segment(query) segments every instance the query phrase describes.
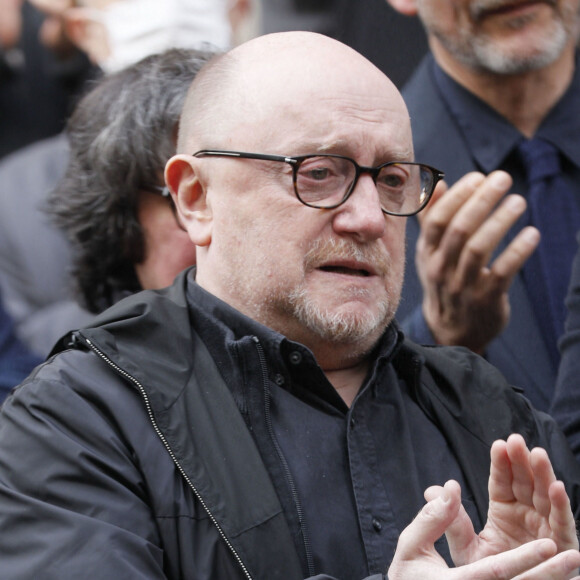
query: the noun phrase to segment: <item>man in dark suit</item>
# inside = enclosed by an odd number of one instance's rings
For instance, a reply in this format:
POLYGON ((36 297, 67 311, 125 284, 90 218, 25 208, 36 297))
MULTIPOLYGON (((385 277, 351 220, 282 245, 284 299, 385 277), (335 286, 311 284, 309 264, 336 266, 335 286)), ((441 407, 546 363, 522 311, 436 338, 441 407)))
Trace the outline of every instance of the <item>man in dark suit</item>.
POLYGON ((552 397, 559 356, 556 344, 563 328, 564 311, 563 302, 575 246, 574 235, 580 225, 580 73, 578 65, 579 0, 559 0, 553 3, 465 2, 452 7, 450 0, 389 0, 396 9, 408 15, 418 14, 426 29, 431 50, 403 91, 411 115, 416 157, 443 170, 450 185, 470 170, 487 174, 499 169, 507 171, 513 179, 513 186, 505 174, 495 174, 495 186, 480 187, 481 177, 470 176, 432 204, 420 221, 408 222, 408 241, 411 252, 416 248, 416 269, 409 267, 399 315, 411 337, 418 341, 465 345, 484 354, 515 384, 520 385, 537 408, 547 410, 552 397), (551 155, 561 165, 547 192, 553 194, 536 201, 532 194, 532 171, 546 164, 551 155), (537 250, 519 271, 522 257, 537 241, 527 224, 539 229, 542 238, 537 250), (525 212, 520 201, 496 204, 510 190, 526 195, 528 203, 525 212), (526 150, 535 150, 538 158, 526 167, 526 150))
POLYGON ((565 333, 560 343, 561 351, 561 359, 553 401, 550 411, 566 435, 571 448, 580 462, 580 389, 578 389, 578 381, 580 366, 580 246, 573 263, 570 285, 566 301, 568 312, 565 327, 565 333))

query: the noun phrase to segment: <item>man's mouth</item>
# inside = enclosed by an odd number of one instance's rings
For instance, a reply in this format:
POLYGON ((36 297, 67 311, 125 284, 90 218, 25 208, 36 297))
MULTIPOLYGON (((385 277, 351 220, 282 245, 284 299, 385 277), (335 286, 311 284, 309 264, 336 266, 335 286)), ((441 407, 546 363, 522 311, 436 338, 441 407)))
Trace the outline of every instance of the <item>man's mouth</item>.
POLYGON ((378 243, 364 245, 355 243, 349 240, 340 239, 321 241, 314 244, 305 255, 304 262, 304 269, 306 273, 318 271, 324 273, 350 277, 354 282, 354 278, 364 278, 369 279, 365 284, 370 282, 370 279, 379 278, 386 279, 391 269, 389 254, 378 243))
POLYGON ((554 5, 553 0, 515 0, 511 2, 499 1, 501 2, 476 3, 472 8, 475 19, 497 15, 506 14, 538 4, 546 4, 550 6, 554 5))
POLYGON ((323 271, 328 272, 347 275, 354 276, 368 277, 372 274, 369 270, 362 268, 353 268, 342 266, 337 266, 330 265, 326 266, 321 266, 319 269, 323 271))

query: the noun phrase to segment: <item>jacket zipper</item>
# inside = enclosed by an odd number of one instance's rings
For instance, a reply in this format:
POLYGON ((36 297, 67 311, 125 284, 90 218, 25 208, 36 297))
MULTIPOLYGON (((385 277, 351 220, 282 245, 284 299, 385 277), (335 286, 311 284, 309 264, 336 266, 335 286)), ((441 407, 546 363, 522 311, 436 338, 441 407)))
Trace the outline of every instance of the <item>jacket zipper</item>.
POLYGON ((315 570, 310 543, 308 538, 301 505, 291 473, 286 460, 275 436, 271 418, 270 407, 271 396, 269 391, 267 366, 264 351, 257 337, 253 337, 258 354, 262 375, 262 381, 264 396, 265 418, 267 429, 283 468, 297 512, 304 545, 308 568, 309 576, 315 576, 315 570))
POLYGON ((164 435, 159 428, 152 411, 148 395, 142 385, 138 380, 121 368, 109 358, 87 338, 82 337, 87 346, 119 374, 136 385, 144 401, 149 418, 156 433, 165 447, 178 470, 193 492, 195 496, 206 512, 241 568, 247 580, 252 580, 252 577, 243 561, 227 537, 216 519, 207 506, 204 500, 177 459, 172 450, 164 435))

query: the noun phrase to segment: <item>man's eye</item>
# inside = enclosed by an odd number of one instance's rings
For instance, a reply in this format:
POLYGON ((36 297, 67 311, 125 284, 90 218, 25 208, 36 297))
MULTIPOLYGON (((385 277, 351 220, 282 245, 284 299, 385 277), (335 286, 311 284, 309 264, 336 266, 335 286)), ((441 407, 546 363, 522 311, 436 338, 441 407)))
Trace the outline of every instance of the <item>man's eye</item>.
POLYGON ((398 189, 402 188, 407 184, 409 177, 406 173, 396 169, 397 168, 390 167, 388 171, 383 171, 379 176, 378 183, 382 184, 381 185, 390 189, 398 189))
POLYGON ((306 171, 305 177, 316 181, 320 181, 326 179, 330 176, 330 170, 325 167, 320 167, 316 168, 313 168, 306 171))
POLYGON ((403 185, 404 181, 400 175, 386 175, 382 181, 386 186, 396 188, 400 187, 403 185))

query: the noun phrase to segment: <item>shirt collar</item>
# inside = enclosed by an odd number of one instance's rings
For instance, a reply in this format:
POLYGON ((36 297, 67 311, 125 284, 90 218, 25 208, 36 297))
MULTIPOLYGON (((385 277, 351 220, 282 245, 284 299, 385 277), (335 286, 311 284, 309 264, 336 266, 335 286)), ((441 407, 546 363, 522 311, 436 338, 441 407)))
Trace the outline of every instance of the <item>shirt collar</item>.
POLYGON ((562 97, 545 118, 535 135, 552 143, 573 163, 580 169, 580 148, 579 144, 580 128, 580 51, 576 51, 575 70, 569 87, 562 97))
MULTIPOLYGON (((441 69, 433 59, 433 77, 441 98, 457 122, 464 139, 478 164, 483 171, 488 173, 502 166, 503 162, 524 137, 519 131, 497 112, 454 80, 441 69)), ((572 81, 566 92, 548 114, 537 131, 536 136, 541 137, 553 144, 578 167, 580 167, 580 147, 578 147, 578 136, 580 132, 580 116, 578 112, 578 102, 580 102, 580 72, 578 68, 580 58, 577 52, 575 70, 572 81)))
POLYGON ((228 336, 230 340, 238 340, 247 336, 256 336, 262 341, 278 345, 285 339, 282 335, 246 316, 239 311, 198 285, 195 281, 195 268, 193 268, 188 279, 187 294, 189 307, 195 316, 208 321, 216 325, 216 330, 228 336))

